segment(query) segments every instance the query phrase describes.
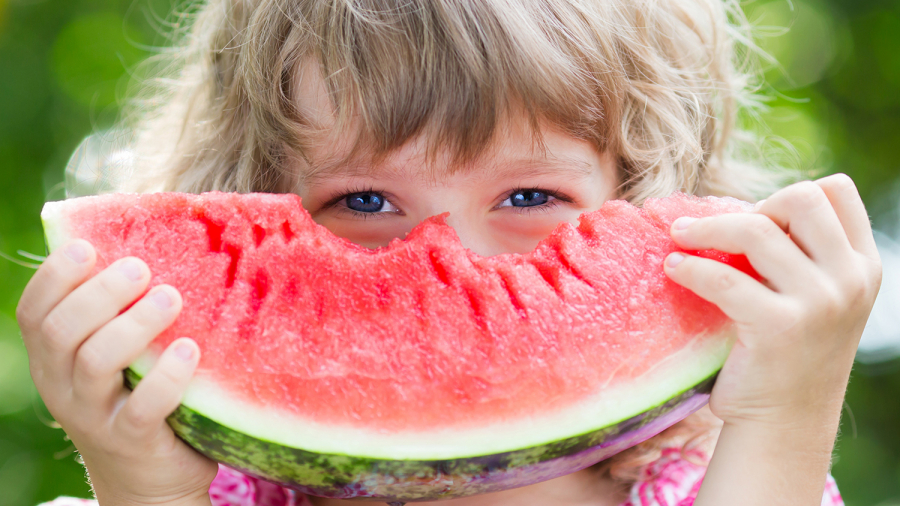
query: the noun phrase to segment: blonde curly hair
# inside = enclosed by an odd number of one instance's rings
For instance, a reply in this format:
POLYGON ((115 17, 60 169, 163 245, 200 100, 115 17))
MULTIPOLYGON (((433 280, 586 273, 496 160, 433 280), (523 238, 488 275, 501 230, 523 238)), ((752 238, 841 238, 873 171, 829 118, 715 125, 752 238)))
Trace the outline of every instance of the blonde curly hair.
POLYGON ((176 49, 156 59, 158 79, 146 81, 128 116, 135 134, 136 176, 127 182, 131 189, 289 192, 302 182, 303 175, 285 170, 287 156, 304 156, 313 133, 311 119, 295 105, 295 91, 311 61, 324 79, 341 126, 354 117, 362 119, 357 142, 377 154, 387 152, 426 132, 431 145, 452 149, 458 159, 472 159, 490 142, 498 123, 513 102, 523 105, 535 129, 540 118, 617 156, 620 173, 619 196, 636 203, 677 190, 702 195, 729 195, 751 201, 783 184, 785 172, 762 166, 757 141, 746 129, 736 129, 740 111, 751 111, 758 100, 751 29, 736 0, 210 0, 179 18, 176 49))
MULTIPOLYGON (((295 159, 304 160, 315 133, 315 122, 295 102, 297 86, 313 74, 324 81, 340 128, 357 121, 356 145, 378 155, 387 153, 419 135, 426 137, 432 149, 450 149, 457 161, 471 160, 489 145, 499 123, 514 105, 524 108, 540 142, 538 121, 546 121, 616 157, 619 170, 618 196, 636 203, 677 190, 700 195, 728 195, 752 201, 786 183, 786 171, 764 165, 756 137, 745 121, 760 103, 751 27, 735 0, 210 0, 176 17, 175 49, 148 62, 157 78, 143 82, 126 120, 133 134, 133 176, 120 182, 119 190, 294 192, 307 174, 297 173, 295 159)), ((689 420, 595 468, 624 483, 637 480, 636 470, 657 456, 664 445, 708 444, 718 425, 708 413, 689 420)))

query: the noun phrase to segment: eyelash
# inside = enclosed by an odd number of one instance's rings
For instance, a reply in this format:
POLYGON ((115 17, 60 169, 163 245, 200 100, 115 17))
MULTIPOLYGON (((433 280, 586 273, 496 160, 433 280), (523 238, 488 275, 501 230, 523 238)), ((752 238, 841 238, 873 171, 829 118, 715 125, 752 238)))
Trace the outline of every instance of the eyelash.
POLYGON ((558 190, 552 190, 536 187, 520 187, 512 190, 506 194, 501 203, 509 199, 516 193, 524 191, 536 191, 544 193, 553 199, 542 205, 525 207, 505 206, 512 209, 515 213, 521 214, 544 213, 550 212, 564 202, 569 203, 573 202, 572 199, 558 190))
POLYGON ((358 193, 376 193, 383 196, 390 202, 391 198, 387 198, 388 193, 382 190, 378 190, 371 186, 359 186, 336 192, 327 200, 323 208, 336 208, 339 212, 348 214, 353 217, 364 220, 387 218, 391 213, 365 213, 353 210, 345 206, 338 205, 340 202, 350 195, 358 193))
MULTIPOLYGON (((553 200, 549 200, 547 203, 536 206, 521 207, 509 206, 515 212, 519 214, 547 213, 557 207, 562 200, 552 193, 547 192, 547 196, 553 197, 553 200)), ((534 189, 537 190, 542 191, 544 190, 534 189)))
MULTIPOLYGON (((371 186, 356 187, 336 192, 328 199, 323 207, 331 207, 336 208, 343 213, 347 213, 356 218, 364 220, 385 218, 392 213, 363 213, 338 204, 349 195, 359 193, 376 193, 382 195, 390 202, 385 191, 378 190, 371 186)), ((513 194, 524 191, 536 191, 544 193, 553 199, 546 203, 536 206, 521 207, 511 206, 504 206, 510 208, 516 213, 521 214, 544 213, 550 212, 563 202, 570 203, 574 200, 557 190, 550 190, 534 187, 521 187, 509 191, 501 201, 501 203, 511 198, 513 194)), ((494 208, 499 210, 499 204, 494 208)))

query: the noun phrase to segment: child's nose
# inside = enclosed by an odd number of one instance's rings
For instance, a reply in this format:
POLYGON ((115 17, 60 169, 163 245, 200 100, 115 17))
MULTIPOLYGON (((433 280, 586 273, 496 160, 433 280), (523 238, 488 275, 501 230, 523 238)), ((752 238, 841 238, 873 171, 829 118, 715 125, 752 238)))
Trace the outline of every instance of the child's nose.
POLYGON ((451 212, 447 219, 447 223, 454 229, 462 244, 466 248, 482 256, 490 256, 499 254, 504 252, 499 250, 497 241, 492 239, 492 235, 489 229, 477 221, 460 213, 455 214, 451 212))

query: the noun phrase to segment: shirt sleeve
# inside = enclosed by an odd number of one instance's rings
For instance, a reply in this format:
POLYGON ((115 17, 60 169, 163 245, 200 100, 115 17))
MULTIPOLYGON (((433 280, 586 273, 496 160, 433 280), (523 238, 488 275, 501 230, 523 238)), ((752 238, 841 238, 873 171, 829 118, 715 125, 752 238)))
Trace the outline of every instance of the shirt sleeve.
MULTIPOLYGON (((647 465, 642 471, 641 478, 631 488, 628 500, 620 506, 692 506, 705 476, 706 467, 704 455, 698 453, 694 458, 689 454, 685 455, 678 449, 664 449, 661 458, 647 465)), ((826 481, 821 506, 845 506, 833 477, 829 474, 826 481)))
POLYGON ((211 484, 209 493, 212 506, 311 506, 310 502, 306 496, 290 489, 240 473, 227 467, 220 465, 218 473, 211 484))

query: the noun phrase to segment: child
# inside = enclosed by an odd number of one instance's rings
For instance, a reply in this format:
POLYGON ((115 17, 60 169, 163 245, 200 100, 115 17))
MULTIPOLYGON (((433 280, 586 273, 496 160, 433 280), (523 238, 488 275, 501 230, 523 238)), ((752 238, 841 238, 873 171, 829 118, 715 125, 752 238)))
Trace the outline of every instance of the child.
MULTIPOLYGON (((749 152, 733 125, 752 81, 735 67, 740 42, 748 40, 747 26, 735 2, 724 0, 210 0, 199 9, 171 78, 142 107, 145 114, 135 126, 134 173, 119 189, 137 190, 297 192, 315 219, 339 235, 373 248, 403 235, 425 217, 447 211, 464 244, 482 255, 528 251, 559 222, 573 220, 613 197, 638 202, 676 190, 753 199, 774 189, 782 175, 738 160, 749 152)), ((880 266, 866 213, 852 182, 843 175, 786 187, 760 202, 755 213, 676 221, 670 234, 686 250, 712 248, 746 255, 766 281, 759 282, 715 261, 673 253, 664 264, 667 276, 721 307, 736 323, 739 337, 711 395, 710 411, 693 416, 658 437, 593 468, 521 489, 448 501, 446 505, 629 504, 681 505, 842 504, 828 473, 844 393, 857 344, 880 283, 880 266)), ((139 259, 124 259, 87 280, 96 256, 87 242, 74 241, 50 255, 25 290, 17 310, 35 382, 48 407, 80 451, 100 505, 340 505, 343 501, 306 497, 217 466, 178 441, 163 420, 176 406, 199 358, 197 346, 188 338, 175 341, 133 394, 123 390, 120 371, 178 315, 182 300, 173 288, 159 285, 119 316, 147 287, 151 273, 139 259)))

